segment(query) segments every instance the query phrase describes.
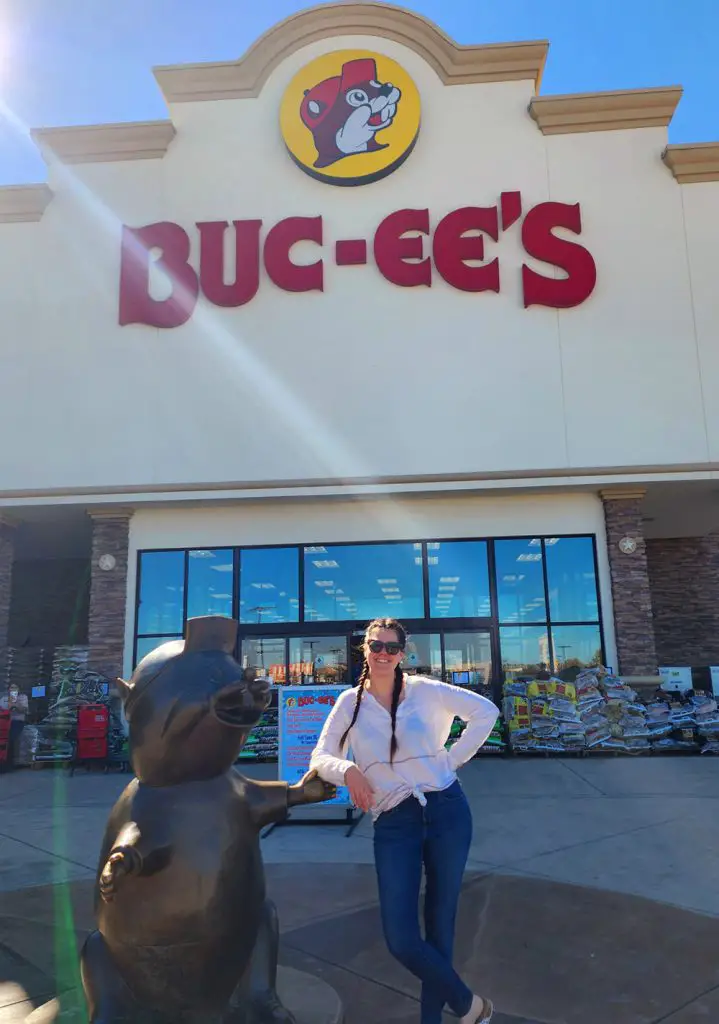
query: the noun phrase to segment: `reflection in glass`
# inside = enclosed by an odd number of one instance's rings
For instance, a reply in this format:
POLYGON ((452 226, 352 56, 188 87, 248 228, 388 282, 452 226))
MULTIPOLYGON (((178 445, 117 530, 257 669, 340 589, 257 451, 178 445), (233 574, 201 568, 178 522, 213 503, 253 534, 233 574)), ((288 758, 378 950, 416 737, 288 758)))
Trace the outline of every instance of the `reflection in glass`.
POLYGON ((259 548, 255 549, 245 549, 241 552, 240 571, 240 619, 242 623, 262 624, 299 621, 299 576, 298 553, 297 548, 259 548))
POLYGON ((495 542, 495 551, 499 616, 499 621, 505 623, 538 622, 547 621, 541 541, 538 537, 521 540, 503 540, 495 542))
POLYGON ((233 594, 233 550, 215 550, 199 549, 189 551, 188 580, 187 617, 214 615, 232 616, 233 594))
POLYGON ((381 616, 400 618, 424 618, 424 606, 421 544, 398 544, 329 545, 321 551, 307 547, 304 554, 305 574, 305 617, 307 621, 369 620, 381 616))
POLYGON ((467 617, 480 618, 489 617, 491 613, 487 553, 487 544, 482 541, 462 541, 458 542, 435 542, 429 545, 429 564, 430 618, 446 618, 467 617))
POLYGON ((503 674, 506 680, 529 678, 534 679, 539 671, 548 670, 550 665, 549 640, 547 627, 505 627, 500 629, 500 642, 503 674))
POLYGON ((404 669, 408 675, 419 675, 442 679, 441 639, 439 634, 413 634, 410 638, 407 646, 405 660, 403 664, 404 669))
POLYGON ((347 646, 346 637, 324 637, 290 638, 290 665, 289 680, 290 684, 309 685, 344 685, 348 683, 347 646))
POLYGON ((242 641, 241 663, 246 679, 250 680, 259 677, 269 677, 277 684, 284 684, 286 680, 286 644, 284 638, 244 637, 242 641))
POLYGON ((136 647, 135 666, 146 656, 163 644, 175 641, 183 638, 179 635, 175 637, 143 637, 137 639, 136 647))
POLYGON ((485 687, 490 685, 492 676, 492 659, 490 634, 486 632, 468 632, 464 633, 444 633, 445 681, 458 686, 485 687))
POLYGON ((599 626, 559 626, 552 629, 554 656, 554 672, 563 680, 572 682, 583 668, 601 664, 602 660, 601 639, 599 626))
POLYGON ((138 619, 138 634, 183 633, 185 551, 150 551, 141 553, 140 572, 140 585, 138 619))
POLYGON ((553 621, 582 622, 596 622, 599 617, 593 543, 590 537, 550 538, 545 543, 551 617, 553 621))

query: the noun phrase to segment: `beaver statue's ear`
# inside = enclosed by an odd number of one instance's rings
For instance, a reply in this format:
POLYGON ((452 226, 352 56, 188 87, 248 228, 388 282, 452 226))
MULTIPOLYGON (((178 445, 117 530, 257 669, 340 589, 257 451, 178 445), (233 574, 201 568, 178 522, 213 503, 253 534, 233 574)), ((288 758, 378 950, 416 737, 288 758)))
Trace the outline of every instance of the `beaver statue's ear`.
POLYGON ((122 702, 125 703, 132 694, 134 687, 132 683, 123 679, 118 677, 116 681, 120 694, 122 702))

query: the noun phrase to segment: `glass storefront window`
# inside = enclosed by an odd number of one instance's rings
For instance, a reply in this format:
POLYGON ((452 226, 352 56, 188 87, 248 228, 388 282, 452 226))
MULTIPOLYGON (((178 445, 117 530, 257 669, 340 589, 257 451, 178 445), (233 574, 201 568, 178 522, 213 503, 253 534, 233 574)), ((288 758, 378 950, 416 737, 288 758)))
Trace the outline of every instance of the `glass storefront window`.
POLYGON ((405 659, 403 666, 408 675, 417 675, 433 677, 438 679, 442 679, 441 638, 439 634, 413 634, 408 641, 405 659))
POLYGON ((370 620, 376 617, 424 618, 424 605, 421 544, 384 544, 342 545, 306 548, 304 554, 305 576, 305 619, 309 622, 321 622, 351 620, 370 620))
POLYGON ((234 582, 233 575, 234 567, 232 549, 217 550, 199 549, 189 551, 188 578, 187 617, 214 615, 232 616, 234 582))
POLYGON ((599 626, 554 626, 552 630, 554 657, 554 672, 565 681, 572 682, 583 668, 598 665, 602 662, 601 639, 599 626))
POLYGON ((545 549, 551 617, 553 621, 578 622, 597 622, 599 615, 593 541, 590 537, 571 538, 548 538, 545 542, 545 549))
POLYGON ((297 685, 343 685, 348 684, 347 639, 343 636, 338 637, 311 637, 291 638, 289 642, 289 683, 297 685))
POLYGON ((492 664, 491 641, 489 632, 468 632, 464 633, 444 633, 445 681, 458 686, 485 687, 490 685, 492 677, 492 664))
POLYGON ((242 639, 241 656, 241 664, 247 679, 251 679, 259 677, 269 677, 277 684, 284 684, 286 680, 286 643, 284 638, 246 637, 242 639))
POLYGON ((141 635, 179 634, 183 632, 184 601, 185 551, 151 551, 142 553, 140 564, 140 583, 137 632, 141 635))
POLYGON ((501 540, 495 542, 495 553, 499 615, 499 621, 503 623, 543 622, 547 620, 541 540, 537 537, 519 540, 501 540))
POLYGON ((299 568, 297 548, 276 548, 245 549, 241 551, 240 569, 240 622, 244 624, 267 624, 299 621, 299 568))
POLYGON ((135 666, 145 657, 163 644, 182 639, 179 635, 175 637, 143 637, 137 639, 136 647, 135 666))
POLYGON ((593 537, 585 536, 482 540, 344 544, 141 552, 139 564, 136 664, 159 644, 184 636, 185 618, 216 613, 231 616, 238 599, 242 632, 284 634, 279 637, 254 637, 241 640, 242 665, 246 672, 269 674, 277 683, 345 685, 356 680, 362 665, 360 626, 381 615, 415 623, 418 632, 411 636, 404 665, 407 672, 441 678, 460 685, 489 685, 492 677, 492 647, 489 629, 447 628, 452 619, 491 619, 489 564, 493 546, 498 606, 498 628, 502 666, 506 677, 531 677, 544 668, 571 681, 581 668, 601 661, 600 613, 593 537), (424 549, 426 553, 428 603, 425 607, 424 549), (301 594, 307 625, 299 625, 301 594), (335 636, 310 637, 314 628, 335 636))
POLYGON ((550 670, 549 636, 547 627, 500 627, 500 640, 502 659, 502 669, 505 679, 509 681, 525 678, 534 679, 540 670, 550 670))
POLYGON ((478 618, 489 617, 491 613, 489 579, 486 542, 481 541, 462 541, 458 542, 433 542, 428 545, 429 566, 430 618, 455 618, 459 617, 478 618))

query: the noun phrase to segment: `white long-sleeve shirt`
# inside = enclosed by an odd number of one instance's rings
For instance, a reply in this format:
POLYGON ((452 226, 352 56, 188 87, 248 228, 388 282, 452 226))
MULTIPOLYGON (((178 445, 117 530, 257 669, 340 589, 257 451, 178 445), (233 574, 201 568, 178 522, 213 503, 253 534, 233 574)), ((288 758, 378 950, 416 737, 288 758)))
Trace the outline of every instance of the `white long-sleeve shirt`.
POLYGON ((492 702, 476 693, 431 678, 417 676, 406 678, 405 697, 398 706, 396 720, 397 747, 394 762, 390 765, 391 715, 367 690, 363 696, 358 717, 343 749, 339 748, 341 737, 351 722, 357 698, 357 689, 353 688, 341 694, 327 719, 309 764, 326 781, 342 787, 346 770, 354 764, 364 773, 375 792, 372 814, 374 819, 413 794, 422 805, 426 804, 425 793, 447 789, 456 779, 457 769, 473 757, 489 736, 500 713, 492 702), (445 747, 455 716, 466 722, 465 731, 448 752, 445 747), (346 759, 350 747, 355 760, 346 759))

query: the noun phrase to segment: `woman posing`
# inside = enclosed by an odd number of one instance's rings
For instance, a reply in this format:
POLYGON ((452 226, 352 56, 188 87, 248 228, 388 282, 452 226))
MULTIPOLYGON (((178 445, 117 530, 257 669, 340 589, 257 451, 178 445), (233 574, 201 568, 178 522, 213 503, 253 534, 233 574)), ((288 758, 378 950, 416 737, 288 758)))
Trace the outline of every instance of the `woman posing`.
POLYGON ((394 619, 373 620, 366 632, 363 647, 365 661, 356 690, 348 690, 340 696, 326 722, 309 764, 325 781, 348 787, 353 803, 374 818, 374 853, 383 930, 389 951, 421 981, 421 1024, 440 1024, 445 1004, 466 1024, 484 1024, 492 1019, 493 1003, 473 993, 455 971, 452 962, 457 905, 472 834, 471 812, 455 771, 485 743, 499 715, 494 703, 472 692, 426 677, 406 677, 401 669, 407 638, 406 630, 394 619), (448 753, 445 746, 455 716, 468 723, 464 732, 448 753), (425 938, 421 935, 418 908, 423 866, 426 875, 425 938), (350 743, 355 761, 346 759, 350 743))

